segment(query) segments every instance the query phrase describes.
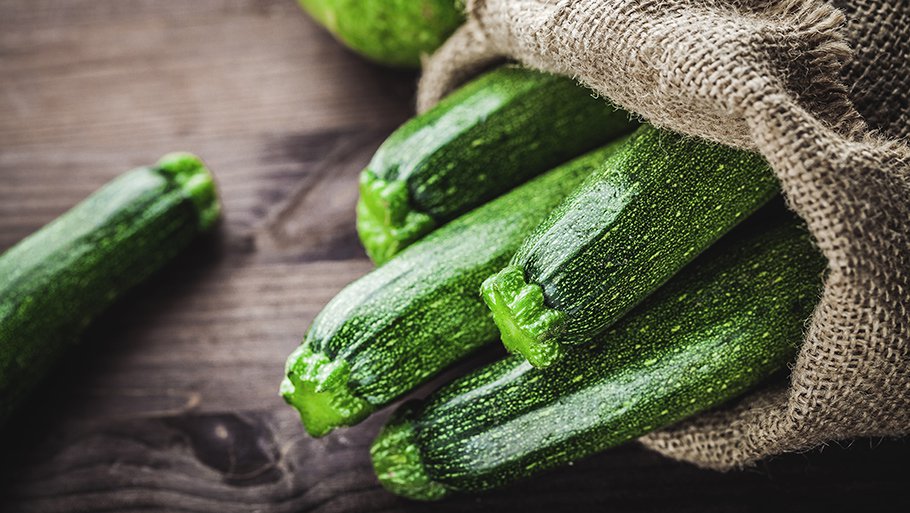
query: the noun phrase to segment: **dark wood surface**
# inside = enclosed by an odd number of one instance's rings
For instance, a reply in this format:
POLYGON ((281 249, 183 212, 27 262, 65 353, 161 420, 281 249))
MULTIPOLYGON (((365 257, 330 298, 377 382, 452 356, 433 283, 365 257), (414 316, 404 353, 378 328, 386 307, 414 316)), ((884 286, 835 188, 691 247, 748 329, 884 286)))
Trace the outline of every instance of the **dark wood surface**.
POLYGON ((217 175, 226 213, 219 229, 108 313, 0 437, 0 512, 140 511, 226 512, 485 511, 766 511, 907 510, 910 445, 905 441, 859 441, 775 459, 748 471, 720 474, 669 461, 632 443, 502 491, 428 505, 401 500, 381 490, 371 471, 366 447, 388 413, 319 440, 306 437, 293 412, 276 395, 284 361, 320 308, 344 285, 370 269, 352 228, 357 174, 386 135, 411 114, 416 74, 373 67, 346 51, 300 13, 292 0, 0 0, 0 251, 43 225, 124 169, 152 162, 167 151, 186 149, 202 155, 217 175))

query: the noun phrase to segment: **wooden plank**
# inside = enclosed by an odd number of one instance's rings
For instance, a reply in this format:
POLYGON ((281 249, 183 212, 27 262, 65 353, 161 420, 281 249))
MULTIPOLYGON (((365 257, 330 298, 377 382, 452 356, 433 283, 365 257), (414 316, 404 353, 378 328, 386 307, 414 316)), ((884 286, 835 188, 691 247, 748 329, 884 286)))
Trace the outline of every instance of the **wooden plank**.
POLYGON ((343 48, 305 17, 292 2, 206 2, 210 8, 192 7, 196 2, 130 2, 135 10, 113 8, 118 2, 77 2, 79 8, 24 8, 30 2, 10 2, 0 19, 9 20, 0 31, 0 186, 0 250, 44 224, 124 169, 153 162, 164 152, 182 149, 196 152, 209 163, 219 180, 231 227, 253 228, 275 201, 279 201, 340 138, 368 132, 375 135, 357 155, 364 161, 380 139, 411 114, 414 75, 370 66, 343 48), (69 15, 80 23, 68 23, 69 15))
MULTIPOLYGON (((405 511, 414 512, 499 511, 513 512, 578 510, 711 512, 824 511, 905 511, 910 502, 905 492, 906 472, 902 471, 910 452, 907 442, 883 442, 874 449, 865 441, 847 449, 835 446, 807 455, 791 455, 775 459, 750 472, 718 473, 667 460, 632 443, 503 490, 428 504, 408 501, 384 492, 372 476, 367 446, 385 414, 347 431, 316 440, 303 435, 293 414, 285 408, 278 413, 240 412, 178 415, 126 420, 71 428, 53 433, 41 452, 28 452, 30 459, 17 471, 6 476, 4 511, 31 512, 89 511, 258 512, 358 512, 405 511), (868 464, 874 453, 875 465, 868 464)), ((6 461, 14 464, 22 458, 17 453, 6 461)))

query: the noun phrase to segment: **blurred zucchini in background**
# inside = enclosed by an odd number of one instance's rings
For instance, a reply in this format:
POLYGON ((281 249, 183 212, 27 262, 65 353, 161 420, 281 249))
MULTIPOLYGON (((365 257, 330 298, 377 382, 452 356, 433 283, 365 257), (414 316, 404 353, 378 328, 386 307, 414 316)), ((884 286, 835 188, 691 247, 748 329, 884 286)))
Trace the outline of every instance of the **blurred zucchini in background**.
POLYGON ((481 346, 496 341, 498 332, 478 293, 481 282, 487 275, 506 264, 521 242, 573 188, 604 162, 616 145, 599 149, 557 168, 443 226, 380 267, 343 289, 313 321, 301 346, 288 358, 281 394, 299 413, 309 434, 320 437, 336 427, 352 425, 481 346))
POLYGON ((373 465, 382 484, 392 492, 415 499, 434 500, 454 492, 472 492, 498 487, 558 465, 567 463, 667 426, 732 399, 784 368, 797 352, 805 323, 819 298, 825 261, 805 230, 794 224, 717 245, 598 338, 594 345, 567 349, 564 359, 546 369, 536 369, 517 355, 480 369, 440 389, 422 402, 406 403, 387 424, 372 446, 373 465))
POLYGON ((554 211, 521 246, 508 266, 483 283, 483 295, 494 316, 506 347, 540 368, 557 361, 567 345, 586 343, 626 313, 730 229, 773 197, 778 192, 778 182, 762 156, 644 125, 554 211))
POLYGON ((566 161, 632 131, 637 125, 626 112, 617 109, 568 78, 507 65, 486 73, 452 93, 435 107, 405 123, 385 141, 361 175, 360 198, 357 207, 357 226, 360 238, 371 258, 379 265, 435 228, 566 161))
POLYGON ((421 57, 435 51, 464 20, 463 10, 464 2, 460 0, 298 0, 301 7, 340 41, 348 47, 371 60, 381 64, 398 67, 419 67, 421 57))
POLYGON ((155 166, 135 169, 118 177, 61 216, 0 255, 0 423, 7 418, 95 317, 132 287, 147 278, 187 247, 197 235, 210 229, 218 217, 220 208, 212 176, 201 161, 193 155, 180 153, 165 156, 155 166))

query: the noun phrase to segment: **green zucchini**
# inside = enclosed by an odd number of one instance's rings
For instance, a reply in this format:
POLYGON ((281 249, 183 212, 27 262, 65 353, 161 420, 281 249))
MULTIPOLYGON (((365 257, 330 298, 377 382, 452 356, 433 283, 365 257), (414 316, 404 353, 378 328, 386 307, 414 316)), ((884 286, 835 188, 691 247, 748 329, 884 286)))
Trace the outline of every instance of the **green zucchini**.
POLYGON ((190 243, 196 235, 209 229, 219 215, 219 205, 212 177, 198 157, 187 154, 169 154, 154 166, 129 171, 109 183, 63 215, 0 255, 0 412, 0 422, 6 419, 94 318, 125 292, 161 267, 190 243))
POLYGON ((367 252, 374 261, 380 264, 436 227, 484 203, 547 170, 631 131, 635 124, 627 113, 617 110, 568 78, 542 73, 513 66, 503 66, 480 77, 454 92, 434 108, 404 124, 385 141, 361 175, 360 190, 361 196, 357 206, 357 228, 367 252))
POLYGON ((494 316, 506 347, 540 368, 557 361, 565 345, 585 343, 624 314, 735 225, 775 195, 779 185, 762 156, 643 125, 603 166, 558 207, 519 249, 508 266, 483 283, 482 294, 494 316))
POLYGON ((384 486, 395 493, 415 499, 434 500, 453 492, 471 492, 497 487, 633 439, 730 400, 786 367, 797 351, 804 323, 819 298, 825 262, 805 231, 794 224, 762 232, 736 245, 719 244, 599 337, 596 345, 571 348, 557 365, 538 370, 516 355, 478 370, 438 390, 421 403, 406 403, 380 433, 371 450, 376 473, 384 486))
POLYGON ((430 54, 443 43, 446 39, 463 21, 463 2, 456 0, 299 0, 300 5, 319 23, 349 48, 378 63, 399 67, 420 67, 421 57, 430 54))
POLYGON ((338 426, 352 425, 482 345, 496 340, 497 330, 477 292, 483 278, 506 263, 520 243, 570 191, 605 160, 614 147, 608 146, 576 159, 443 226, 384 265, 343 289, 314 320, 302 344, 289 356, 280 394, 298 410, 309 434, 321 436, 338 426))

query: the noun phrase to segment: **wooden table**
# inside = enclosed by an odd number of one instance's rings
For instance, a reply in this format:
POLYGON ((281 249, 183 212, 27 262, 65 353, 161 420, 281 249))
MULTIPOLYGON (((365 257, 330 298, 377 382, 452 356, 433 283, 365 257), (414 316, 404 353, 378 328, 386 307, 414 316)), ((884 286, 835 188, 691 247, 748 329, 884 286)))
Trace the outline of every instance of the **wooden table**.
POLYGON ((124 169, 153 162, 167 151, 186 149, 202 155, 216 173, 226 210, 220 229, 107 314, 3 434, 0 450, 0 512, 138 511, 229 512, 365 511, 560 510, 665 511, 822 511, 868 508, 875 500, 906 511, 910 447, 906 441, 862 441, 772 460, 749 471, 720 474, 671 461, 630 444, 503 491, 428 505, 401 500, 382 490, 372 474, 366 448, 387 414, 319 440, 306 437, 293 411, 276 396, 284 360, 317 312, 341 287, 370 269, 353 230, 357 175, 384 137, 411 114, 416 75, 373 67, 345 50, 299 12, 292 0, 0 0, 0 251, 58 215, 124 169))

